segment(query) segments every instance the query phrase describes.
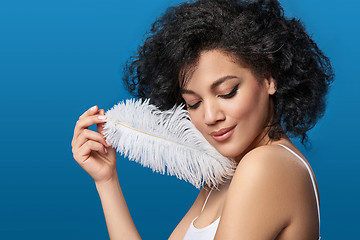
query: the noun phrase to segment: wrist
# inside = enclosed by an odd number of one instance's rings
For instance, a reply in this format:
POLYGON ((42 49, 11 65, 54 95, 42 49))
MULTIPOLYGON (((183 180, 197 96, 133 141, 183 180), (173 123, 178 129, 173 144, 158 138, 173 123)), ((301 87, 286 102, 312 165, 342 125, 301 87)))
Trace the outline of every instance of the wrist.
POLYGON ((100 180, 96 181, 95 179, 95 184, 97 189, 107 186, 119 185, 119 182, 117 172, 118 171, 114 170, 113 174, 108 178, 104 180, 100 180))

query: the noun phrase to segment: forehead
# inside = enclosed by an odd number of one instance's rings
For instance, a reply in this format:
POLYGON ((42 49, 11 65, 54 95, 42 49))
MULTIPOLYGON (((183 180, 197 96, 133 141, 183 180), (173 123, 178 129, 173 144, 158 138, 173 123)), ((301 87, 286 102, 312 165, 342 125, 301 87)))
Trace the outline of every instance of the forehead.
POLYGON ((181 86, 182 89, 190 88, 195 85, 207 85, 212 83, 217 80, 226 76, 237 76, 243 74, 246 69, 243 65, 239 63, 234 56, 230 54, 223 51, 217 50, 202 51, 197 61, 197 62, 187 67, 182 74, 183 74, 183 78, 181 86))

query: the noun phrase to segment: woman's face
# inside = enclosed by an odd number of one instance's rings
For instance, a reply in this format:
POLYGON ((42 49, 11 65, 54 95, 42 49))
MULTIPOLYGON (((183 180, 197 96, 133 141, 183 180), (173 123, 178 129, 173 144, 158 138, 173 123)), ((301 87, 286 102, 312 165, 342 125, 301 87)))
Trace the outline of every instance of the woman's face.
POLYGON ((190 117, 193 123, 208 141, 211 144, 223 155, 239 161, 245 153, 255 147, 263 144, 262 140, 264 136, 264 126, 268 124, 271 112, 270 103, 270 95, 275 93, 274 81, 272 78, 259 80, 252 74, 251 70, 240 65, 229 56, 219 50, 212 50, 210 51, 205 51, 201 54, 196 68, 187 84, 182 90, 182 96, 186 102, 190 117))

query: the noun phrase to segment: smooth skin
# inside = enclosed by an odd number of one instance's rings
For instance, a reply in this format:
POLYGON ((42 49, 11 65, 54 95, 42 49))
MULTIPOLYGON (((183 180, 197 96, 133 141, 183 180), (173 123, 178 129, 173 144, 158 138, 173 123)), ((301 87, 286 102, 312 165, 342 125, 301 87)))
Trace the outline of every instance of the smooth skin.
POLYGON ((115 149, 111 148, 106 142, 102 134, 103 126, 106 121, 104 110, 94 106, 81 115, 75 126, 72 144, 73 157, 82 168, 94 179, 102 204, 110 239, 141 239, 130 214, 120 186, 116 169, 116 154, 115 149), (97 124, 97 132, 92 131, 87 128, 93 124, 97 124))
POLYGON ((239 163, 234 176, 230 182, 220 187, 220 191, 212 192, 204 210, 200 213, 208 191, 202 191, 193 206, 171 235, 171 239, 182 239, 191 221, 198 216, 193 226, 200 228, 207 226, 221 216, 215 239, 317 239, 318 233, 318 221, 316 201, 315 195, 309 174, 304 164, 292 154, 280 146, 275 145, 280 143, 288 147, 305 159, 286 136, 278 141, 271 141, 264 126, 268 125, 273 113, 271 96, 276 92, 276 81, 270 77, 259 79, 247 68, 241 65, 230 55, 218 50, 210 50, 201 54, 196 68, 187 84, 183 87, 182 96, 186 102, 192 122, 210 143, 223 155, 232 158, 239 163), (234 128, 230 137, 223 141, 213 137, 212 133, 223 129, 234 128))
MULTIPOLYGON (((227 54, 219 50, 202 52, 197 66, 188 83, 183 89, 182 95, 187 104, 191 120, 208 141, 222 154, 233 159, 239 163, 234 176, 229 182, 219 186, 220 191, 213 190, 202 213, 201 209, 209 190, 202 189, 192 206, 168 239, 183 239, 192 220, 198 216, 194 224, 198 229, 207 226, 221 216, 215 239, 240 239, 249 240, 292 239, 296 240, 317 239, 319 229, 315 195, 309 174, 304 164, 292 154, 276 144, 280 143, 288 147, 305 159, 287 137, 274 141, 270 140, 265 127, 273 115, 271 95, 276 92, 276 81, 270 77, 258 80, 249 69, 242 66, 227 54), (233 130, 227 135, 214 137, 214 132, 229 128, 233 130)), ((131 217, 121 190, 116 171, 116 155, 114 149, 108 146, 100 133, 106 120, 97 119, 105 112, 96 108, 82 115, 76 125, 72 145, 75 160, 93 177, 102 202, 109 233, 111 239, 141 239, 131 217), (97 124, 97 133, 86 129, 93 124, 97 124)))

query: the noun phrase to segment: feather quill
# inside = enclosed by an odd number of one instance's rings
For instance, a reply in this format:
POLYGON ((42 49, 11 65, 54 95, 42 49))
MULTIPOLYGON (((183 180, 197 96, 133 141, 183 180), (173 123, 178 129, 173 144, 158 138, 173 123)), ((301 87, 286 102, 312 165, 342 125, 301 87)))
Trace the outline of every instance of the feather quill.
POLYGON ((233 161, 223 156, 211 145, 207 141, 191 122, 187 111, 183 109, 183 105, 178 106, 166 111, 161 111, 155 106, 149 103, 149 99, 144 101, 140 100, 129 99, 119 103, 106 112, 107 121, 104 125, 103 135, 107 138, 105 140, 124 156, 162 174, 174 175, 178 178, 187 181, 192 184, 198 189, 205 184, 209 186, 217 186, 233 176, 236 165, 233 161))

